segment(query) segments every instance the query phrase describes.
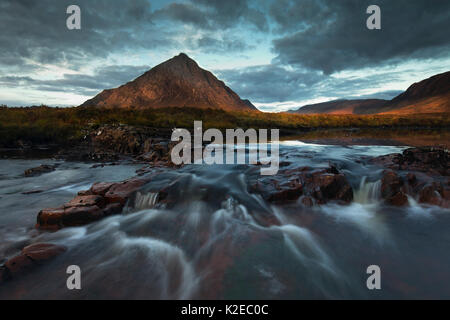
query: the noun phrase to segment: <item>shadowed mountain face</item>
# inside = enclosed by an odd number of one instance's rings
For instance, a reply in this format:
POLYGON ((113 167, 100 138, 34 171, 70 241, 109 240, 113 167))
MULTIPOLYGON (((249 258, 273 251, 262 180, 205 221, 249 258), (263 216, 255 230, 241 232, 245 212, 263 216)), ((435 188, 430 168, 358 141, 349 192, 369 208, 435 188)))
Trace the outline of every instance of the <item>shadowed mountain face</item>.
POLYGON ((344 100, 334 101, 305 106, 290 112, 302 114, 401 114, 450 112, 450 72, 436 75, 430 78, 414 84, 407 89, 406 91, 390 101, 373 99, 365 100, 344 100))
POLYGON ((181 54, 155 67, 134 80, 118 88, 114 89, 105 90, 93 98, 85 102, 82 106, 103 107, 133 107, 142 108, 185 107, 209 108, 238 111, 241 110, 257 110, 248 100, 243 100, 234 92, 221 81, 216 78, 212 73, 199 67, 197 63, 182 52, 181 54))
POLYGON ((410 86, 406 91, 392 100, 380 110, 380 113, 400 114, 421 113, 427 113, 450 112, 450 71, 445 73, 439 74, 410 86))

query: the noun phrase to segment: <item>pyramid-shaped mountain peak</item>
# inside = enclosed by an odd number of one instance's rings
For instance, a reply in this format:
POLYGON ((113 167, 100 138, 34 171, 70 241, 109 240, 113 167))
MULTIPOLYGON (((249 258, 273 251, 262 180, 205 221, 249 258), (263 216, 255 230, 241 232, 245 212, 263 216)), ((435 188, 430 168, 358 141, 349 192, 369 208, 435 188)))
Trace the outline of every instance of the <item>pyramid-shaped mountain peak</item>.
POLYGON ((103 107, 121 107, 126 108, 130 107, 145 108, 185 107, 208 108, 239 111, 240 110, 257 110, 248 100, 242 100, 238 95, 219 80, 210 72, 201 68, 196 62, 184 53, 180 54, 156 66, 136 79, 116 89, 105 90, 93 98, 85 102, 82 106, 103 107))

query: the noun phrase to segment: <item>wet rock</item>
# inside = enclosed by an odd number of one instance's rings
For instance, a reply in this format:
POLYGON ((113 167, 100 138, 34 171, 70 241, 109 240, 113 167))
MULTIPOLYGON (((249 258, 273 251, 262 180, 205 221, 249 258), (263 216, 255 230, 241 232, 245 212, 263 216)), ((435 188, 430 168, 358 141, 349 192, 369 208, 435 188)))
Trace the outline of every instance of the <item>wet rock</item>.
POLYGON ((103 210, 103 214, 105 217, 113 215, 119 214, 122 212, 123 206, 121 203, 110 203, 112 204, 108 204, 103 210))
POLYGON ((48 230, 57 230, 61 228, 67 227, 82 226, 101 219, 104 215, 103 209, 95 205, 93 206, 80 206, 68 207, 67 204, 61 208, 50 208, 41 210, 38 214, 36 227, 48 230))
POLYGON ((25 255, 21 254, 8 260, 5 264, 6 269, 8 270, 10 275, 13 276, 17 274, 25 272, 29 270, 35 266, 33 260, 25 255))
POLYGON ((23 248, 21 254, 18 255, 6 261, 5 265, 0 267, 0 283, 1 283, 17 276, 25 273, 64 253, 67 249, 66 247, 45 243, 36 243, 23 248))
POLYGON ((302 197, 302 202, 306 206, 311 206, 315 204, 324 204, 330 201, 337 201, 343 203, 350 203, 353 199, 353 190, 344 175, 340 173, 336 167, 332 166, 328 168, 314 171, 311 167, 304 167, 296 169, 291 169, 284 171, 280 171, 278 175, 270 178, 261 178, 251 185, 249 191, 261 194, 266 201, 277 202, 295 201, 302 197))
POLYGON ((133 179, 124 182, 115 184, 111 186, 107 192, 106 191, 105 197, 108 203, 120 203, 124 205, 130 196, 147 182, 149 180, 139 179, 133 179))
POLYGON ((63 217, 65 213, 65 209, 63 208, 48 208, 42 210, 38 213, 37 220, 37 224, 36 226, 43 229, 52 230, 56 230, 63 227, 62 222, 62 217, 63 217))
POLYGON ((99 220, 107 216, 120 213, 128 200, 139 188, 149 181, 148 179, 139 179, 135 178, 127 181, 116 183, 95 183, 89 190, 79 192, 78 196, 61 207, 57 208, 50 208, 41 210, 38 214, 36 227, 41 229, 52 230, 56 230, 66 227, 82 226, 99 220))
POLYGON ((92 206, 82 207, 70 207, 65 209, 61 222, 63 226, 67 227, 80 226, 84 225, 100 220, 104 215, 102 209, 96 205, 92 206))
POLYGON ((291 184, 287 186, 283 186, 278 190, 274 192, 268 197, 268 201, 274 202, 293 201, 298 199, 302 194, 303 188, 301 184, 291 183, 293 184, 291 184))
POLYGON ((66 204, 65 207, 86 207, 99 206, 99 207, 103 206, 105 200, 102 196, 93 194, 95 195, 92 195, 78 196, 66 204))
POLYGON ((402 206, 406 204, 408 200, 406 195, 403 191, 402 188, 404 184, 403 179, 396 173, 392 171, 385 171, 382 178, 381 183, 381 196, 388 204, 396 206, 402 206))
POLYGON ((413 148, 407 149, 401 154, 393 154, 374 158, 370 162, 374 164, 377 164, 390 169, 397 170, 417 171, 424 172, 433 175, 441 175, 448 176, 450 172, 450 159, 448 151, 442 148, 424 147, 420 148, 413 148))
POLYGON ((262 179, 256 182, 251 189, 255 192, 260 193, 266 201, 275 202, 279 202, 294 201, 298 199, 302 194, 303 188, 301 184, 297 181, 293 180, 282 183, 275 179, 262 179))
POLYGON ((104 196, 109 190, 112 186, 116 184, 117 183, 113 183, 101 182, 99 183, 94 183, 91 188, 90 190, 92 194, 104 196))
POLYGON ((22 253, 28 257, 35 262, 40 262, 51 259, 65 252, 67 249, 66 247, 52 244, 44 243, 36 243, 38 244, 33 244, 26 247, 22 249, 22 253))
POLYGON ((444 185, 440 183, 435 182, 430 185, 425 186, 419 193, 418 197, 420 203, 428 204, 432 205, 439 206, 446 208, 450 208, 450 189, 445 187, 444 185))
POLYGON ((24 175, 27 177, 32 177, 41 175, 45 173, 51 172, 57 169, 57 165, 41 165, 41 166, 25 170, 24 175))
POLYGON ((343 174, 329 173, 318 172, 313 175, 312 183, 313 195, 316 200, 320 203, 326 203, 331 200, 336 200, 348 203, 353 200, 353 190, 352 188, 343 174))

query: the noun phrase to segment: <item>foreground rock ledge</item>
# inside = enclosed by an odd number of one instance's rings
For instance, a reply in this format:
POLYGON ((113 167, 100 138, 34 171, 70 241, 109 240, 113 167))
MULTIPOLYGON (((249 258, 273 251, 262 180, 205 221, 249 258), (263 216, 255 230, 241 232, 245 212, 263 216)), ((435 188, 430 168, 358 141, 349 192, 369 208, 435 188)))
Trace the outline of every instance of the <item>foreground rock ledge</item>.
POLYGON ((408 196, 420 203, 438 206, 445 208, 450 208, 450 159, 448 151, 442 148, 422 147, 424 148, 411 148, 406 150, 401 154, 392 154, 375 158, 369 161, 372 163, 389 169, 383 172, 383 176, 381 182, 381 196, 388 205, 401 206, 408 204, 408 196))
POLYGON ((28 246, 22 249, 21 254, 18 255, 6 261, 4 265, 0 267, 0 284, 6 281, 14 278, 34 269, 35 268, 60 255, 66 251, 67 247, 46 243, 36 243, 28 246))
POLYGON ((82 226, 101 219, 108 216, 121 213, 123 208, 130 197, 133 194, 140 188, 149 181, 149 179, 139 178, 135 178, 118 183, 95 183, 89 190, 79 192, 78 196, 61 207, 55 208, 49 208, 41 210, 38 215, 36 227, 40 229, 51 230, 57 230, 66 227, 82 226))
POLYGON ((329 168, 323 169, 315 169, 308 167, 302 167, 297 169, 281 171, 278 176, 261 178, 249 186, 249 192, 260 193, 266 201, 273 202, 278 202, 295 201, 299 199, 304 206, 312 206, 315 204, 324 204, 333 201, 343 204, 349 204, 353 199, 353 190, 351 186, 344 175, 338 171, 336 167, 330 166, 329 168))

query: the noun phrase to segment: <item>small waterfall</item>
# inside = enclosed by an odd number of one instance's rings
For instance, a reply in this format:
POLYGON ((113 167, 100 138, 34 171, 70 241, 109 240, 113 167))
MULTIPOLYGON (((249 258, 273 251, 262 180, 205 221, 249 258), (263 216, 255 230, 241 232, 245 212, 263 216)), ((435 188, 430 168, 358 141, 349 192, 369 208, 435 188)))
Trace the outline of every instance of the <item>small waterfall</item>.
POLYGON ((365 175, 361 181, 359 189, 354 193, 354 202, 362 204, 372 204, 378 202, 381 197, 381 180, 374 182, 367 182, 367 178, 365 175))
POLYGON ((134 204, 134 209, 137 210, 151 209, 151 208, 155 207, 156 204, 158 200, 158 193, 153 193, 151 192, 143 194, 140 192, 138 192, 135 199, 134 204))

